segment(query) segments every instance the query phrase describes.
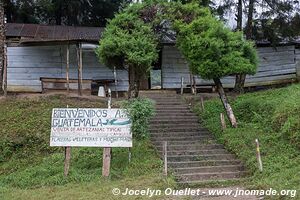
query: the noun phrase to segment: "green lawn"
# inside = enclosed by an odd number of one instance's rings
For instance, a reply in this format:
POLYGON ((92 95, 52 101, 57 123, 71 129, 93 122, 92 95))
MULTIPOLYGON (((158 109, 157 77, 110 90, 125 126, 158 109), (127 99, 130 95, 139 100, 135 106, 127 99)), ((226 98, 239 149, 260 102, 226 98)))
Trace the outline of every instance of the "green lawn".
POLYGON ((141 140, 134 140, 132 151, 132 162, 128 162, 128 148, 113 148, 112 158, 111 175, 109 179, 105 179, 101 178, 102 157, 102 148, 72 148, 72 154, 70 172, 67 178, 63 176, 64 151, 62 147, 49 147, 51 109, 55 107, 86 107, 105 107, 105 101, 80 100, 73 98, 67 98, 64 96, 52 96, 37 99, 19 99, 12 97, 0 101, 0 199, 97 199, 118 199, 111 194, 111 188, 118 187, 122 190, 126 187, 137 188, 153 187, 157 189, 168 186, 172 187, 175 184, 171 177, 167 179, 162 176, 162 163, 157 154, 147 139, 141 140))
MULTIPOLYGON (((244 183, 249 188, 269 189, 270 187, 278 190, 287 189, 300 191, 300 84, 296 84, 285 88, 270 90, 242 95, 235 99, 231 99, 231 103, 238 122, 238 129, 228 128, 225 132, 221 132, 220 113, 225 112, 219 99, 210 100, 205 102, 205 112, 201 111, 199 101, 195 107, 195 110, 201 118, 205 126, 213 132, 216 137, 221 143, 225 144, 226 148, 236 154, 245 164, 251 175, 250 179, 244 183), (258 172, 255 150, 255 139, 258 138, 260 143, 263 166, 263 173, 258 172)), ((230 124, 227 120, 227 128, 230 124)))

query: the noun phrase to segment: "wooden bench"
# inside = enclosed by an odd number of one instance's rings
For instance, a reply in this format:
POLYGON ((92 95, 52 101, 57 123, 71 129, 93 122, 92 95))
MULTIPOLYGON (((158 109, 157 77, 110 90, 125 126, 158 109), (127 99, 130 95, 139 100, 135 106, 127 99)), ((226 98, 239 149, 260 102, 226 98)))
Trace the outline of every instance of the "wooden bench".
MULTIPOLYGON (((56 91, 67 90, 67 80, 64 78, 54 78, 44 77, 40 77, 40 80, 42 84, 42 91, 43 93, 47 91, 56 91)), ((82 82, 82 90, 85 92, 90 94, 91 92, 91 88, 92 80, 88 79, 83 79, 82 82)), ((69 86, 70 90, 75 91, 73 90, 78 90, 78 79, 69 79, 69 86)))

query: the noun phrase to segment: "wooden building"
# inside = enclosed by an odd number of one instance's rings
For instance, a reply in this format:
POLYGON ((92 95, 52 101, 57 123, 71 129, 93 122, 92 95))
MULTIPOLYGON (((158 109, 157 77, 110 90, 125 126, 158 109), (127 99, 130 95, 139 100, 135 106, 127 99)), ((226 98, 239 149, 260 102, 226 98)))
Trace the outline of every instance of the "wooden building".
POLYGON ((112 90, 127 91, 128 87, 128 75, 126 70, 116 70, 117 78, 117 88, 114 84, 114 70, 110 69, 99 62, 95 52, 96 45, 98 44, 103 28, 93 27, 52 26, 29 24, 10 24, 8 23, 6 27, 6 34, 8 46, 7 52, 8 56, 8 70, 7 74, 8 80, 8 91, 13 92, 41 92, 50 89, 60 89, 67 90, 67 86, 69 85, 70 90, 77 90, 81 79, 81 84, 82 90, 90 91, 92 87, 92 83, 109 84, 112 90))
MULTIPOLYGON (((96 83, 108 85, 113 90, 124 91, 128 91, 128 72, 125 70, 115 70, 110 69, 99 62, 94 50, 98 44, 103 28, 95 27, 48 26, 46 25, 24 24, 8 24, 6 26, 6 34, 8 45, 7 55, 8 55, 7 85, 9 92, 41 92, 53 88, 67 90, 69 84, 70 90, 76 90, 81 88, 89 92, 96 83), (115 85, 115 77, 118 83, 115 85)), ((255 86, 260 86, 290 82, 295 82, 300 75, 299 71, 300 51, 295 44, 289 44, 280 46, 275 48, 264 45, 258 48, 260 63, 257 73, 253 76, 247 76, 246 81, 246 87, 255 86)), ((155 65, 150 74, 150 78, 142 83, 142 89, 177 89, 181 87, 181 81, 183 76, 184 87, 191 85, 191 77, 187 63, 183 57, 175 46, 174 40, 169 39, 163 42, 163 47, 160 56, 160 60, 155 65)), ((207 87, 213 84, 212 81, 203 80, 199 77, 195 77, 197 87, 207 87)), ((235 77, 227 77, 222 80, 224 87, 233 88, 235 77)))

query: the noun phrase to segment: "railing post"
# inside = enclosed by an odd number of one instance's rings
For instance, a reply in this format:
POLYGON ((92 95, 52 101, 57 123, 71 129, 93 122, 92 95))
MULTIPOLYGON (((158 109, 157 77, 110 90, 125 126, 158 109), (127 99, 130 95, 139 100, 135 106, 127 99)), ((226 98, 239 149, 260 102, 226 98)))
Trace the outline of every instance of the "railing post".
POLYGON ((108 109, 111 109, 111 100, 112 102, 111 95, 111 90, 109 87, 108 92, 108 109))
POLYGON ((220 113, 220 118, 222 131, 224 132, 226 128, 226 124, 224 114, 222 113, 220 113))
POLYGON ((259 143, 258 139, 255 140, 256 146, 256 156, 257 158, 259 171, 262 172, 263 171, 263 167, 261 157, 259 143))
POLYGON ((200 97, 201 107, 201 108, 203 112, 205 108, 204 107, 204 100, 202 96, 200 97))
POLYGON ((167 161, 167 141, 164 141, 163 144, 163 150, 164 164, 164 174, 166 177, 168 173, 167 170, 168 166, 167 161))
POLYGON ((184 77, 181 77, 181 96, 183 93, 183 89, 184 77))

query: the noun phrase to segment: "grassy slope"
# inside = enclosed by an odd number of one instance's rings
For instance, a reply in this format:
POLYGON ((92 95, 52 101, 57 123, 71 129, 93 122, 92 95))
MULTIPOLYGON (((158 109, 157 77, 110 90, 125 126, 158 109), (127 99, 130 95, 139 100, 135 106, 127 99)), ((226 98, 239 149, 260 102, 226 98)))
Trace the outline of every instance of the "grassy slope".
POLYGON ((101 179, 102 154, 102 148, 72 148, 72 155, 70 173, 66 179, 63 175, 63 163, 64 157, 62 148, 49 147, 50 125, 51 110, 55 107, 66 107, 67 103, 70 107, 104 107, 104 102, 87 101, 83 101, 72 99, 68 99, 62 96, 54 96, 36 100, 20 99, 11 98, 5 101, 0 101, 0 135, 1 139, 0 144, 0 193, 1 199, 41 199, 41 197, 48 197, 51 199, 77 199, 90 197, 91 200, 96 194, 98 198, 112 196, 110 189, 116 186, 123 188, 127 185, 135 188, 147 186, 147 187, 160 188, 169 180, 164 180, 161 176, 161 162, 147 140, 141 141, 134 141, 134 147, 132 150, 132 162, 128 165, 128 150, 125 148, 114 148, 113 152, 112 167, 110 180, 106 180, 101 179))
MULTIPOLYGON (((209 128, 215 135, 219 141, 223 143, 228 149, 236 154, 240 159, 244 161, 247 167, 252 175, 247 185, 252 188, 269 189, 270 187, 278 190, 285 189, 296 189, 300 193, 300 112, 300 84, 289 86, 290 87, 261 92, 245 94, 240 96, 236 100, 231 100, 233 108, 239 124, 237 129, 228 128, 223 134, 221 131, 220 118, 220 112, 224 111, 219 99, 212 100, 205 103, 205 111, 201 112, 199 104, 195 107, 200 116, 205 126, 209 128), (255 140, 257 137, 260 142, 263 166, 264 168, 263 173, 260 173, 257 168, 255 149, 255 140)), ((227 125, 229 128, 229 121, 227 125)))

